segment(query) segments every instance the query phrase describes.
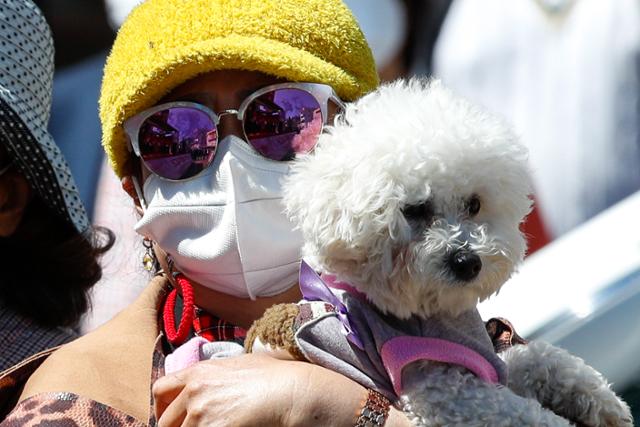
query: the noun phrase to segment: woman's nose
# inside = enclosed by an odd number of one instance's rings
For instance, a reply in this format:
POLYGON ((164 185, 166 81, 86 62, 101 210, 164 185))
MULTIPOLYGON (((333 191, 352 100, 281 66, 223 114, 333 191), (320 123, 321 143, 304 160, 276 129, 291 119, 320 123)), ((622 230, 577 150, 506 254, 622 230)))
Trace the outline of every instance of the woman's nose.
POLYGON ((241 121, 237 117, 237 113, 224 113, 220 115, 220 119, 218 129, 219 141, 229 135, 233 135, 244 139, 244 134, 241 121))

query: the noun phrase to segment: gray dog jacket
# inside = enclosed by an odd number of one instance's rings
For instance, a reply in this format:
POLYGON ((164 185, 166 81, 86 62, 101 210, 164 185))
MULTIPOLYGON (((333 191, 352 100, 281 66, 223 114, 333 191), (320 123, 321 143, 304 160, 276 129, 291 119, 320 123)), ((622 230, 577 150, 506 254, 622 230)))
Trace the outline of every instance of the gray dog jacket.
POLYGON ((487 382, 505 385, 507 380, 507 367, 497 355, 484 323, 476 309, 465 312, 456 317, 441 316, 424 318, 416 316, 403 320, 382 313, 366 300, 364 296, 347 284, 337 282, 330 276, 316 279, 313 291, 309 292, 309 280, 304 280, 301 273, 301 289, 305 298, 299 304, 299 313, 294 325, 296 344, 309 361, 340 373, 356 381, 365 387, 376 390, 394 400, 402 393, 402 369, 412 362, 424 360, 460 365, 487 382))

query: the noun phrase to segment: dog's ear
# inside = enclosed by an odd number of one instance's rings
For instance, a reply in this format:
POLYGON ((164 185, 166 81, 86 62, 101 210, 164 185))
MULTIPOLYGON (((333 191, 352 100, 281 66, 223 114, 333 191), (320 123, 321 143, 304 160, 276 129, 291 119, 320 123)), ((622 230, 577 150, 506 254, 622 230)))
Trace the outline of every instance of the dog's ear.
POLYGON ((287 213, 304 234, 306 255, 313 255, 319 258, 350 263, 364 262, 371 253, 377 239, 387 239, 390 232, 388 228, 393 221, 392 197, 393 183, 391 179, 373 171, 370 162, 362 149, 364 142, 356 140, 357 134, 347 121, 343 121, 321 136, 317 146, 313 153, 296 159, 292 164, 292 169, 284 185, 284 201, 287 213))
POLYGON ((394 133, 388 139, 384 129, 375 129, 379 126, 378 119, 386 114, 385 104, 379 101, 382 92, 376 91, 353 103, 347 104, 344 113, 321 135, 313 153, 297 158, 293 163, 291 173, 286 181, 284 199, 287 212, 302 231, 305 239, 305 256, 313 256, 328 269, 335 273, 343 268, 352 269, 353 263, 376 262, 375 257, 388 259, 391 253, 387 246, 392 245, 394 239, 406 233, 407 224, 397 221, 401 196, 397 194, 398 167, 390 167, 397 154, 394 145, 394 133), (347 263, 349 267, 334 264, 347 263))
POLYGON ((298 159, 292 164, 292 172, 288 177, 285 184, 284 199, 287 214, 302 231, 306 244, 306 250, 322 258, 327 252, 346 260, 356 260, 361 258, 353 244, 354 231, 358 229, 358 220, 352 209, 354 196, 349 183, 351 171, 344 168, 341 158, 334 158, 325 150, 316 150, 314 153, 298 159))
MULTIPOLYGON (((295 161, 292 173, 287 179, 284 200, 288 214, 302 231, 305 241, 305 256, 313 256, 322 268, 337 274, 356 274, 365 264, 373 262, 379 264, 385 260, 391 270, 391 241, 400 234, 398 220, 399 209, 395 205, 397 198, 393 196, 393 180, 386 176, 373 176, 365 161, 359 164, 329 154, 326 146, 312 154, 295 161)), ((349 148, 341 148, 341 156, 349 148)))

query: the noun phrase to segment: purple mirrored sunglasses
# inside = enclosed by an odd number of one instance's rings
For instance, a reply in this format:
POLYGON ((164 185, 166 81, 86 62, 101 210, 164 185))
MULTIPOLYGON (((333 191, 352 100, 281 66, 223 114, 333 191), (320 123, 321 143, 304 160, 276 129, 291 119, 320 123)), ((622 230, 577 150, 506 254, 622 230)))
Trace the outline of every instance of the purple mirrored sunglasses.
POLYGON ((136 115, 125 121, 124 128, 134 152, 151 172, 162 178, 174 181, 192 178, 204 171, 213 161, 218 143, 218 125, 222 116, 230 114, 241 120, 245 139, 262 157, 277 161, 291 161, 297 154, 308 153, 314 148, 328 116, 328 100, 333 101, 340 109, 345 106, 330 86, 316 83, 281 83, 267 86, 258 90, 247 97, 237 110, 232 109, 216 113, 206 106, 193 102, 170 102, 155 106, 136 115))

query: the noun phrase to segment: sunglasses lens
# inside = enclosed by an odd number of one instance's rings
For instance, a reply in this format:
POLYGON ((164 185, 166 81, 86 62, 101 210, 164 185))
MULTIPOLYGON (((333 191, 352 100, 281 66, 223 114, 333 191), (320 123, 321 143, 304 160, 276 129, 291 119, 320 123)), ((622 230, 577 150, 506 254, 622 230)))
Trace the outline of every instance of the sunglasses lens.
POLYGON ((244 130, 249 143, 263 156, 273 160, 281 161, 292 160, 296 154, 306 153, 312 150, 322 129, 323 119, 320 104, 314 96, 305 90, 290 88, 286 89, 277 89, 264 94, 253 100, 247 107, 244 117, 244 130))
POLYGON ((186 179, 194 176, 210 165, 213 160, 217 146, 218 138, 216 125, 206 113, 197 109, 189 107, 172 107, 156 112, 145 120, 140 127, 138 138, 141 157, 147 167, 154 173, 164 178, 175 180, 186 179))

